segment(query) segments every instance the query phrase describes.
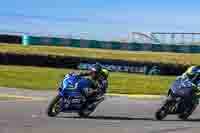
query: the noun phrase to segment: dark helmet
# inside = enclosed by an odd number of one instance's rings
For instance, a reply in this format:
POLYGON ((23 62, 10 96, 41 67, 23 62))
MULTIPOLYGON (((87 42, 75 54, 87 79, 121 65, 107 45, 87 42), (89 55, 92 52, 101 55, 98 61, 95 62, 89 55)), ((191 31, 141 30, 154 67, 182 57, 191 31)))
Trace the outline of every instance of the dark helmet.
POLYGON ((100 73, 102 69, 102 68, 101 64, 97 63, 93 65, 91 69, 91 71, 95 72, 96 73, 100 73))

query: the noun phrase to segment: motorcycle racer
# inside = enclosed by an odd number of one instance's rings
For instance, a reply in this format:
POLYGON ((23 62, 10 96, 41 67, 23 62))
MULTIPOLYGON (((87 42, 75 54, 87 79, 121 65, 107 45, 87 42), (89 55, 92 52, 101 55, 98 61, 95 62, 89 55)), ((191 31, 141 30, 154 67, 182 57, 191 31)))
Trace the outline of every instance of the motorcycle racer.
POLYGON ((85 99, 89 99, 89 98, 94 96, 96 97, 97 95, 102 96, 106 93, 108 86, 108 81, 109 71, 107 69, 103 68, 102 67, 99 63, 96 63, 96 64, 92 66, 90 70, 86 72, 74 72, 70 73, 70 75, 83 77, 88 76, 90 77, 92 84, 92 88, 84 88, 82 92, 82 94, 87 98, 85 99))
POLYGON ((200 66, 192 66, 188 68, 182 75, 177 77, 177 79, 182 79, 187 80, 191 82, 193 86, 193 89, 196 95, 192 96, 193 102, 193 103, 198 104, 199 104, 199 100, 200 96, 199 98, 198 94, 200 91, 200 66))

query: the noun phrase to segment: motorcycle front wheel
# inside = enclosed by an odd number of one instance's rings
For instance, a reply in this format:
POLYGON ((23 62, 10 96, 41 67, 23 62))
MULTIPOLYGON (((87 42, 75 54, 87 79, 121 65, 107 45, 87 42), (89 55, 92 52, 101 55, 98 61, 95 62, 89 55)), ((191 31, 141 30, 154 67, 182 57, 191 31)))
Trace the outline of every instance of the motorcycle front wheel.
POLYGON ((167 115, 168 114, 166 110, 162 107, 160 109, 159 108, 155 114, 156 121, 157 120, 163 120, 167 115))
POLYGON ((61 104, 62 106, 61 102, 62 100, 62 96, 61 98, 58 94, 51 102, 48 107, 47 110, 47 115, 50 117, 54 117, 58 115, 61 111, 62 109, 61 104))
POLYGON ((156 111, 155 116, 156 120, 162 120, 167 116, 170 111, 174 106, 174 104, 173 104, 168 100, 164 102, 166 103, 164 104, 163 104, 161 108, 160 108, 156 111))

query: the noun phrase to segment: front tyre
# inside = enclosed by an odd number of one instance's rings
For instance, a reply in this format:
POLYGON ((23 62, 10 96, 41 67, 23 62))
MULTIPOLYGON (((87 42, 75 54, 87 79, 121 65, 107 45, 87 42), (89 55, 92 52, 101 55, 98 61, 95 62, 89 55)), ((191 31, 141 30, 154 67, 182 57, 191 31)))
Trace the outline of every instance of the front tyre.
POLYGON ((163 120, 167 115, 168 114, 166 110, 162 107, 156 111, 155 116, 156 120, 163 120))
POLYGON ((172 105, 170 101, 168 99, 165 104, 160 108, 156 111, 155 116, 156 120, 162 120, 168 115, 170 108, 171 106, 172 108, 172 105))
POLYGON ((62 108, 61 105, 60 101, 62 100, 62 96, 61 98, 58 94, 51 102, 48 107, 47 110, 47 115, 50 117, 54 117, 58 115, 61 111, 62 108))

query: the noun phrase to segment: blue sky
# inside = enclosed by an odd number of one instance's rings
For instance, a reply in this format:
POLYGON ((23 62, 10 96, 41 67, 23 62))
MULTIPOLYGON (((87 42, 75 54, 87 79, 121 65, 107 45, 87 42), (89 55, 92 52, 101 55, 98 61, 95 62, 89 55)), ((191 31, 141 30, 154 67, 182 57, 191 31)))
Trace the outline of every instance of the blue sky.
POLYGON ((80 36, 85 38, 102 40, 103 39, 111 39, 127 37, 127 33, 132 31, 147 32, 159 31, 166 32, 170 31, 175 32, 200 32, 200 8, 199 10, 200 1, 196 0, 133 0, 63 0, 6 0, 1 2, 0 7, 0 30, 8 30, 28 32, 47 33, 55 34, 80 36))

